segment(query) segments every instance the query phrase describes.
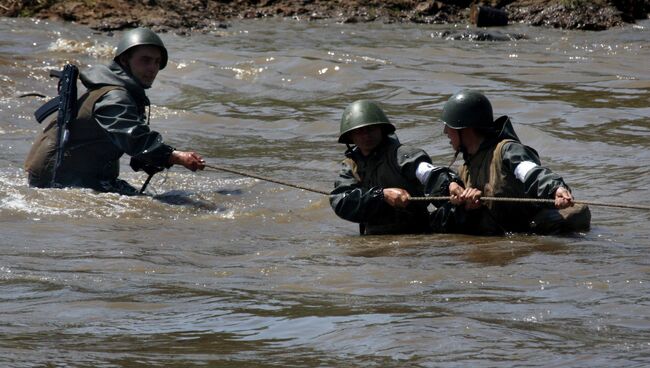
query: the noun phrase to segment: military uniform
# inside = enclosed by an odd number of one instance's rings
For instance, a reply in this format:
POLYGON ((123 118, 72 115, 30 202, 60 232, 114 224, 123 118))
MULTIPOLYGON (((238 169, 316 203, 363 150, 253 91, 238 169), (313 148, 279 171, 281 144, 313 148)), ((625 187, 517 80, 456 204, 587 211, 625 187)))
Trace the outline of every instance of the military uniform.
POLYGON ((421 233, 429 231, 429 213, 426 202, 412 201, 404 208, 393 207, 384 201, 383 188, 403 188, 412 196, 435 195, 448 195, 448 185, 455 176, 451 171, 445 168, 432 167, 430 158, 423 150, 402 145, 394 133, 394 127, 379 108, 372 103, 362 100, 351 104, 343 115, 340 142, 348 144, 341 170, 330 197, 330 202, 334 211, 340 218, 360 224, 360 234, 372 234, 421 233), (385 134, 382 142, 369 155, 364 156, 357 147, 349 145, 351 140, 345 134, 360 127, 377 124, 382 125, 385 134), (361 111, 355 111, 358 107, 361 111))
MULTIPOLYGON (((80 79, 88 91, 78 100, 79 111, 76 118, 68 126, 70 134, 61 164, 56 173, 56 185, 67 187, 85 187, 104 192, 116 192, 129 195, 136 194, 137 190, 124 181, 119 179, 119 159, 125 153, 144 164, 159 168, 170 167, 169 159, 174 148, 164 143, 162 135, 150 129, 146 109, 150 104, 143 86, 117 62, 113 61, 110 65, 96 66, 81 74, 80 79)), ((56 138, 52 133, 57 123, 53 120, 37 138, 26 161, 26 169, 30 186, 47 187, 51 186, 53 163, 51 148, 56 145, 56 138)), ((135 46, 142 45, 155 45, 161 48, 163 57, 161 69, 166 65, 167 53, 158 36, 146 29, 137 29, 128 33, 119 45, 116 60, 120 54, 135 46)))
MULTIPOLYGON (((453 129, 472 127, 486 131, 485 138, 473 155, 463 152, 464 163, 459 170, 459 175, 467 188, 476 188, 482 191, 482 195, 490 197, 543 198, 553 199, 559 186, 571 190, 562 177, 543 166, 536 151, 520 142, 508 117, 504 115, 492 123, 492 110, 486 98, 477 92, 464 91, 452 97, 443 111, 443 121, 453 129), (483 115, 483 122, 469 122, 465 119, 466 113, 474 117, 483 115), (462 100, 453 99, 459 95, 462 100)), ((539 205, 524 203, 487 201, 480 209, 466 210, 461 207, 454 208, 451 212, 452 219, 446 223, 446 231, 479 234, 501 234, 505 232, 532 232, 544 234, 584 230, 589 228, 590 214, 587 206, 578 204, 564 209, 557 209, 552 205, 539 205)))

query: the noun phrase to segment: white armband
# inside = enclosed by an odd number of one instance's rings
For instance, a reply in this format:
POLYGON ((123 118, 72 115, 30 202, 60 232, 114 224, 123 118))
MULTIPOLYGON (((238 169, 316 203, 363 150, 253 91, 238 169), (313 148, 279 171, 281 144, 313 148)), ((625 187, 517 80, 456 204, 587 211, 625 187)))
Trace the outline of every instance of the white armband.
POLYGON ((524 183, 526 175, 534 168, 538 166, 536 163, 529 161, 523 161, 517 165, 514 171, 515 176, 520 182, 524 183))
POLYGON ((431 174, 431 172, 439 168, 427 162, 423 162, 418 165, 418 166, 416 170, 416 176, 419 181, 423 184, 425 184, 429 178, 431 174))

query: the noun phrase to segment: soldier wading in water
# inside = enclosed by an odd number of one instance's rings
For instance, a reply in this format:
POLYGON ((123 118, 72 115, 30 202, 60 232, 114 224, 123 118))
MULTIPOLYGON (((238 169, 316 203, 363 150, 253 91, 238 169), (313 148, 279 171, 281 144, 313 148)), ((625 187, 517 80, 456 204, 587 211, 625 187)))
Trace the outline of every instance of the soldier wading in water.
POLYGON ((63 154, 59 165, 55 165, 56 135, 56 119, 48 125, 35 141, 25 163, 29 184, 36 187, 80 187, 89 188, 102 192, 115 192, 128 195, 138 194, 138 190, 119 178, 119 159, 125 153, 131 156, 131 166, 145 169, 149 174, 179 164, 192 171, 204 169, 204 160, 197 153, 179 151, 164 143, 162 136, 158 132, 151 130, 145 108, 151 104, 144 91, 151 87, 159 71, 165 68, 168 60, 168 53, 161 39, 151 29, 137 28, 125 33, 118 46, 113 62, 108 66, 98 65, 80 74, 80 78, 87 91, 78 101, 76 118, 68 124, 69 136, 62 150, 63 154))
POLYGON ((492 107, 488 99, 479 91, 463 90, 453 95, 444 106, 442 114, 444 129, 456 154, 462 153, 464 161, 458 172, 466 188, 458 195, 452 193, 451 203, 456 205, 446 216, 444 224, 440 222, 432 223, 433 231, 453 232, 488 235, 509 232, 530 232, 545 234, 588 230, 590 225, 590 210, 585 204, 575 204, 569 187, 560 176, 542 165, 536 151, 520 142, 508 117, 504 115, 494 121, 492 107), (493 197, 535 198, 554 199, 554 207, 524 203, 480 201, 482 195, 493 197))
POLYGON ((463 191, 455 182, 458 178, 450 169, 432 166, 430 158, 423 150, 401 144, 395 134, 395 127, 376 103, 364 100, 351 103, 345 110, 340 123, 339 143, 348 145, 340 173, 330 197, 331 206, 338 216, 349 221, 359 223, 361 234, 378 234, 423 233, 429 231, 429 214, 427 202, 408 201, 411 197, 424 195, 441 196, 449 195, 450 183, 459 189, 458 194, 463 191))

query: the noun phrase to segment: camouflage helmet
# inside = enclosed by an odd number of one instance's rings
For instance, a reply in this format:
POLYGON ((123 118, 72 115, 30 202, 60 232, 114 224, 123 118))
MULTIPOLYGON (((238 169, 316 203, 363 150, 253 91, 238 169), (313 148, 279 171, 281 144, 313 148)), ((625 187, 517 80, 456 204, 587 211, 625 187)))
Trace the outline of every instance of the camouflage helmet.
POLYGON ((160 70, 164 69, 168 60, 168 54, 167 50, 159 36, 150 29, 139 27, 131 30, 125 33, 119 42, 117 48, 114 59, 117 63, 119 57, 128 50, 134 47, 144 45, 150 45, 159 47, 161 51, 161 55, 160 70))
POLYGON ((380 125, 386 135, 395 131, 395 127, 388 119, 383 111, 375 102, 366 100, 358 100, 347 106, 342 116, 340 124, 340 132, 338 142, 341 143, 351 144, 352 142, 349 136, 349 132, 358 128, 375 125, 380 125))
POLYGON ((491 104, 485 95, 480 92, 473 90, 463 90, 453 95, 444 105, 441 119, 448 127, 453 129, 474 128, 485 130, 489 130, 493 129, 493 112, 491 104))

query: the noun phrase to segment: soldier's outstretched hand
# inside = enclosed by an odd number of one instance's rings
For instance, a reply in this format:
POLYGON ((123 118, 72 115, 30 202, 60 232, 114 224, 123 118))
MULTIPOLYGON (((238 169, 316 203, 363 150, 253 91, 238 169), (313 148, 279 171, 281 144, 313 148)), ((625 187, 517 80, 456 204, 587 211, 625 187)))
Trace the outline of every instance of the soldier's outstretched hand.
POLYGON ((177 151, 173 151, 170 157, 169 162, 174 165, 179 164, 183 166, 192 171, 201 170, 205 169, 205 162, 202 157, 198 154, 194 152, 177 151))

